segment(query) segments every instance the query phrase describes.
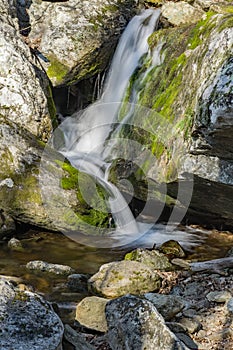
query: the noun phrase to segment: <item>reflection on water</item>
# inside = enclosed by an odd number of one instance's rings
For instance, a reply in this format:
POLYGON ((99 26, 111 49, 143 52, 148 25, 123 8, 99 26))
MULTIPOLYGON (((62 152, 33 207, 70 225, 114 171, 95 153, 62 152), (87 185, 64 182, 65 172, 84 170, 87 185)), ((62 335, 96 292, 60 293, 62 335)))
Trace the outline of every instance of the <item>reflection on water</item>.
POLYGON ((154 244, 158 245, 170 239, 178 240, 189 252, 188 258, 199 260, 206 260, 223 257, 226 253, 233 245, 233 234, 226 232, 210 231, 194 227, 180 227, 173 232, 167 231, 163 225, 156 225, 155 228, 138 241, 134 242, 134 246, 129 246, 116 249, 99 249, 81 245, 60 234, 31 231, 21 237, 24 251, 20 252, 13 251, 8 248, 6 242, 1 242, 0 253, 0 274, 21 277, 25 283, 32 285, 35 290, 45 294, 50 299, 56 300, 61 299, 65 300, 69 299, 69 294, 64 286, 66 279, 39 272, 28 271, 25 267, 26 263, 32 260, 43 260, 52 263, 62 264, 71 266, 78 273, 83 273, 94 274, 103 263, 122 259, 126 252, 136 247, 142 247, 152 248, 154 244), (62 294, 65 298, 60 298, 62 294))

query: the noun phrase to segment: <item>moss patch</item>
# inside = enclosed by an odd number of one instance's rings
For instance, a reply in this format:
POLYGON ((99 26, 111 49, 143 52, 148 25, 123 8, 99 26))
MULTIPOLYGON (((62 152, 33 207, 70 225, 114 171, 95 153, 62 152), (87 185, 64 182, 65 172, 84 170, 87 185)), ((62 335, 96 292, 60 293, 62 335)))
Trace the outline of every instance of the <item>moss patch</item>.
POLYGON ((63 189, 68 190, 72 189, 76 191, 77 201, 77 205, 74 209, 77 216, 80 220, 85 222, 93 226, 100 227, 108 227, 109 222, 108 221, 109 214, 108 213, 108 209, 105 201, 106 201, 109 195, 103 188, 101 185, 95 183, 96 190, 92 192, 93 184, 93 178, 87 174, 83 173, 72 167, 69 163, 65 162, 62 166, 63 170, 68 174, 61 179, 61 185, 63 189), (84 193, 85 199, 83 196, 84 193))
POLYGON ((70 71, 69 67, 68 67, 62 63, 54 56, 50 55, 48 58, 50 62, 50 66, 48 68, 47 73, 49 78, 55 78, 57 83, 62 83, 65 77, 68 73, 70 71))

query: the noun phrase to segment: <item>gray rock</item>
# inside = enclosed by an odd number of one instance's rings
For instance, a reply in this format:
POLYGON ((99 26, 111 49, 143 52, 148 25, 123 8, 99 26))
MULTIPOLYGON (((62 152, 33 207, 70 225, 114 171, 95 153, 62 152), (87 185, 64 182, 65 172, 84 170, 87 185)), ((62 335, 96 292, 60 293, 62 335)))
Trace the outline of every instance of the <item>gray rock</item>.
POLYGON ((90 290, 103 296, 109 298, 113 298, 121 296, 128 293, 137 294, 143 294, 150 291, 154 291, 160 289, 160 277, 151 269, 147 266, 141 263, 134 261, 120 261, 118 262, 113 262, 106 264, 102 265, 97 273, 90 278, 88 282, 90 290))
POLYGON ((12 13, 16 11, 13 2, 1 1, 1 7, 4 7, 4 11, 1 14, 1 19, 0 38, 1 42, 0 51, 1 62, 0 85, 0 113, 8 119, 15 122, 32 133, 34 135, 46 140, 52 129, 49 107, 48 100, 51 96, 49 89, 49 81, 36 65, 32 58, 30 50, 20 36, 18 27, 12 13))
POLYGON ((90 296, 92 297, 87 297, 82 300, 77 306, 76 311, 76 315, 75 319, 82 325, 88 328, 98 331, 102 332, 106 332, 107 330, 107 324, 105 314, 105 307, 108 301, 108 299, 98 297, 94 296, 90 296))
POLYGON ((14 220, 8 215, 5 212, 4 214, 4 210, 0 209, 0 239, 4 238, 13 233, 14 233, 16 228, 14 220))
POLYGON ((135 4, 138 2, 134 0, 121 1, 115 0, 96 0, 81 2, 78 0, 69 0, 69 2, 59 3, 55 2, 51 3, 34 0, 30 7, 29 11, 31 26, 31 31, 29 37, 32 43, 39 40, 39 51, 49 60, 49 64, 41 61, 47 71, 47 73, 54 85, 58 85, 65 81, 69 81, 76 82, 84 78, 87 78, 103 70, 108 63, 121 32, 135 12, 135 4))
POLYGON ((8 246, 11 250, 16 251, 24 251, 24 249, 21 242, 19 242, 21 241, 15 238, 13 238, 9 241, 8 242, 8 246))
POLYGON ((57 275, 68 275, 75 271, 70 266, 55 264, 49 263, 42 261, 34 260, 36 261, 31 261, 26 264, 26 268, 32 270, 36 270, 38 271, 51 273, 57 275))
POLYGON ((186 318, 184 317, 180 319, 179 322, 184 328, 188 333, 192 334, 200 330, 201 328, 201 323, 193 318, 186 318))
POLYGON ((64 337, 67 341, 73 345, 75 350, 95 350, 96 348, 91 345, 87 342, 82 334, 78 333, 74 330, 68 325, 65 325, 64 337))
POLYGON ((68 276, 67 284, 69 289, 73 292, 76 292, 83 293, 87 292, 88 286, 87 287, 88 280, 90 276, 89 275, 81 274, 73 274, 68 276))
POLYGON ((168 2, 164 4, 163 5, 161 10, 162 12, 162 16, 166 18, 169 22, 171 24, 177 26, 184 24, 187 24, 194 23, 198 22, 203 15, 205 13, 200 9, 198 9, 190 5, 186 2, 182 1, 178 2, 168 2))
POLYGON ((232 315, 233 313, 233 298, 231 298, 228 302, 226 306, 227 306, 228 313, 229 311, 232 315))
POLYGON ((106 315, 108 327, 108 337, 110 346, 114 350, 132 349, 137 350, 145 349, 150 350, 161 349, 165 350, 180 349, 187 349, 170 330, 165 324, 163 318, 157 311, 153 304, 147 301, 134 296, 127 295, 109 302, 106 306, 106 315))
POLYGON ((137 261, 144 264, 153 269, 164 270, 166 271, 173 270, 173 267, 169 260, 165 255, 161 253, 156 250, 148 250, 141 248, 139 248, 127 254, 126 253, 125 260, 137 261))
POLYGON ((147 293, 143 296, 148 300, 155 306, 159 313, 163 316, 166 321, 171 319, 172 318, 181 311, 185 307, 185 303, 184 302, 181 298, 174 296, 155 293, 147 293))
POLYGON ((52 309, 50 305, 38 295, 27 291, 25 292, 17 292, 10 283, 3 279, 0 279, 0 325, 1 331, 0 344, 0 348, 6 350, 56 350, 61 350, 61 344, 63 333, 63 326, 61 321, 57 315, 52 309))
POLYGON ((230 292, 226 291, 212 291, 214 292, 209 292, 206 296, 208 300, 213 302, 222 303, 226 302, 231 299, 232 296, 230 292))
POLYGON ((198 346, 187 334, 183 333, 176 333, 177 338, 182 342, 189 348, 187 349, 198 350, 199 348, 198 346))

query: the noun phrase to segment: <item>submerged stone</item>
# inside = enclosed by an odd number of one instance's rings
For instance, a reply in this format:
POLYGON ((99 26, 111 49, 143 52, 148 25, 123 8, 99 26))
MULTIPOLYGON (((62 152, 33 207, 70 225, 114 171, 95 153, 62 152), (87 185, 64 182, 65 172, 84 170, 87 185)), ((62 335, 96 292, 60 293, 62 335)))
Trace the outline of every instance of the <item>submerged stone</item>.
POLYGON ((30 270, 36 270, 38 271, 51 273, 57 275, 67 275, 72 273, 73 271, 74 273, 74 269, 69 266, 57 264, 47 263, 47 262, 35 260, 36 261, 31 261, 26 264, 26 268, 30 270))

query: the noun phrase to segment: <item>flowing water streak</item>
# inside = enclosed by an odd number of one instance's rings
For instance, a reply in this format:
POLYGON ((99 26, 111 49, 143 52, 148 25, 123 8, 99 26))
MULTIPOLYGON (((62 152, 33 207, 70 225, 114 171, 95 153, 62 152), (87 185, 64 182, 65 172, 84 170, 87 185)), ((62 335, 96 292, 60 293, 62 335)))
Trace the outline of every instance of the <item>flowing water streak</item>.
MULTIPOLYGON (((95 177, 96 181, 102 185, 110 194, 109 205, 120 235, 127 233, 139 233, 139 228, 125 200, 117 188, 111 183, 107 179, 106 173, 109 165, 105 161, 103 157, 104 145, 112 130, 112 125, 118 121, 118 111, 130 78, 135 70, 140 64, 141 59, 148 51, 148 45, 147 40, 150 34, 152 34, 158 22, 160 14, 160 10, 145 10, 141 14, 134 17, 125 30, 120 40, 109 71, 101 98, 85 110, 65 120, 60 126, 64 136, 64 144, 62 148, 58 149, 71 163, 74 167, 95 177)), ((130 239, 135 240, 132 236, 130 239)))

